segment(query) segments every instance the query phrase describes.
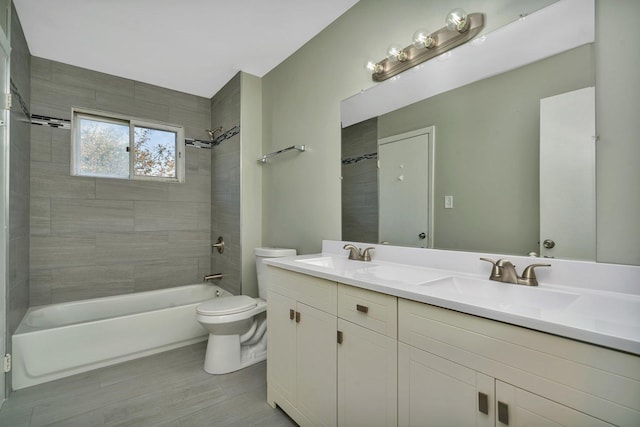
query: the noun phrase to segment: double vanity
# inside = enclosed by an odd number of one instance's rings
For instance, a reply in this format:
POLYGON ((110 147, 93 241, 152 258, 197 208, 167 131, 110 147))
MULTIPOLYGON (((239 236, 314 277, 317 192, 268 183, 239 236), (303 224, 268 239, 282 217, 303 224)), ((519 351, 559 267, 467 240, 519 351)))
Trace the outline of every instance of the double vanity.
MULTIPOLYGON (((519 425, 640 426, 640 267, 549 259, 550 267, 537 270, 539 286, 526 286, 488 280, 493 267, 480 259, 482 254, 376 245, 371 251, 371 261, 349 260, 343 247, 346 242, 324 241, 322 254, 268 260, 268 329, 267 400, 273 406, 278 405, 300 425, 383 426, 455 425, 460 426, 519 425)), ((521 270, 537 259, 524 257, 508 258, 521 270)))

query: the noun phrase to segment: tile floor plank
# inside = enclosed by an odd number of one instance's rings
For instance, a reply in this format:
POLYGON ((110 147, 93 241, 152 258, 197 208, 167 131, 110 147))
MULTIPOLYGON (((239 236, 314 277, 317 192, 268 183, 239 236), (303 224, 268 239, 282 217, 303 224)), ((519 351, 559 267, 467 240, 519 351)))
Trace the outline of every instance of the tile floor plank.
POLYGON ((266 402, 266 363, 262 362, 240 371, 224 375, 209 375, 202 369, 206 343, 200 343, 177 349, 16 391, 12 393, 0 411, 0 427, 43 427, 48 426, 67 427, 146 426, 158 427, 251 426, 277 427, 296 426, 294 422, 279 409, 272 409, 266 402))

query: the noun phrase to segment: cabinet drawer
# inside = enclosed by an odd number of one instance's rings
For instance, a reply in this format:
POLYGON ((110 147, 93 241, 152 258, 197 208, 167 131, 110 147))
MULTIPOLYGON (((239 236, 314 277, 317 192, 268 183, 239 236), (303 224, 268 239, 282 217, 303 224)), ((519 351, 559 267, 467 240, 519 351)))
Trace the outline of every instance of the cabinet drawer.
POLYGON ((393 338, 397 338, 397 298, 393 296, 351 286, 340 284, 338 286, 338 316, 369 329, 393 338))
POLYGON ((293 299, 331 314, 336 315, 337 309, 337 283, 332 281, 327 280, 270 266, 267 267, 267 289, 289 297, 293 299))

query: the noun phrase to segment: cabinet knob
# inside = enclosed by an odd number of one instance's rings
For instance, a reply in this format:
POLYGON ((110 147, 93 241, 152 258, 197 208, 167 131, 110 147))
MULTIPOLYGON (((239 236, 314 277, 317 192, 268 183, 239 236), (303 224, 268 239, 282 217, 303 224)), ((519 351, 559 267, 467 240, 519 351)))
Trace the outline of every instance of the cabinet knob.
POLYGON ((299 323, 300 321, 300 312, 296 312, 295 315, 295 319, 296 323, 299 323))
POLYGON ((289 315, 290 320, 293 320, 295 315, 295 310, 291 309, 290 308, 289 315))
POLYGON ((368 307, 363 305, 357 304, 356 307, 357 311, 364 313, 368 313, 368 307))
POLYGON ((342 344, 343 342, 343 332, 341 331, 337 331, 337 342, 338 344, 342 344))

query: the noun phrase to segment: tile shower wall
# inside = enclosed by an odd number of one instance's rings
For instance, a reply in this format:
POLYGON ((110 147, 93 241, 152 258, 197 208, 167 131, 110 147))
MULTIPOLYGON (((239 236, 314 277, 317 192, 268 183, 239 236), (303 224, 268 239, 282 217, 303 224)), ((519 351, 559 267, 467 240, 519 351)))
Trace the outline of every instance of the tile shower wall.
MULTIPOLYGON (((362 159, 356 162, 346 164, 342 163, 342 239, 347 241, 366 242, 378 242, 378 203, 377 180, 377 156, 372 159, 362 159)), ((373 118, 342 129, 342 160, 360 158, 366 154, 377 153, 377 118, 373 118)))
POLYGON ((11 63, 10 72, 11 80, 18 92, 14 97, 10 114, 10 171, 9 254, 8 266, 9 270, 8 291, 8 334, 14 332, 27 309, 29 305, 29 176, 30 136, 31 126, 20 102, 21 98, 25 106, 29 105, 31 92, 29 75, 30 63, 30 53, 18 17, 12 9, 11 36, 11 63))
MULTIPOLYGON (((32 126, 31 167, 31 216, 30 305, 38 305, 156 289, 200 282, 209 269, 210 258, 211 166, 211 150, 186 147, 186 182, 179 184, 92 178, 70 176, 70 130, 32 126)), ((210 100, 138 82, 39 58, 33 56, 31 78, 32 91, 31 108, 33 114, 70 119, 72 106, 88 108, 183 125, 186 137, 206 139, 206 129, 210 127, 210 100)))
MULTIPOLYGON (((240 133, 211 149, 212 168, 211 185, 211 239, 215 242, 219 235, 224 237, 225 247, 223 254, 214 251, 211 256, 211 266, 212 272, 221 272, 224 276, 219 285, 234 294, 241 294, 241 257, 240 234, 240 133)), ((223 126, 225 131, 232 128, 240 123, 240 95, 241 85, 240 74, 236 74, 211 100, 211 118, 212 128, 223 126)))

